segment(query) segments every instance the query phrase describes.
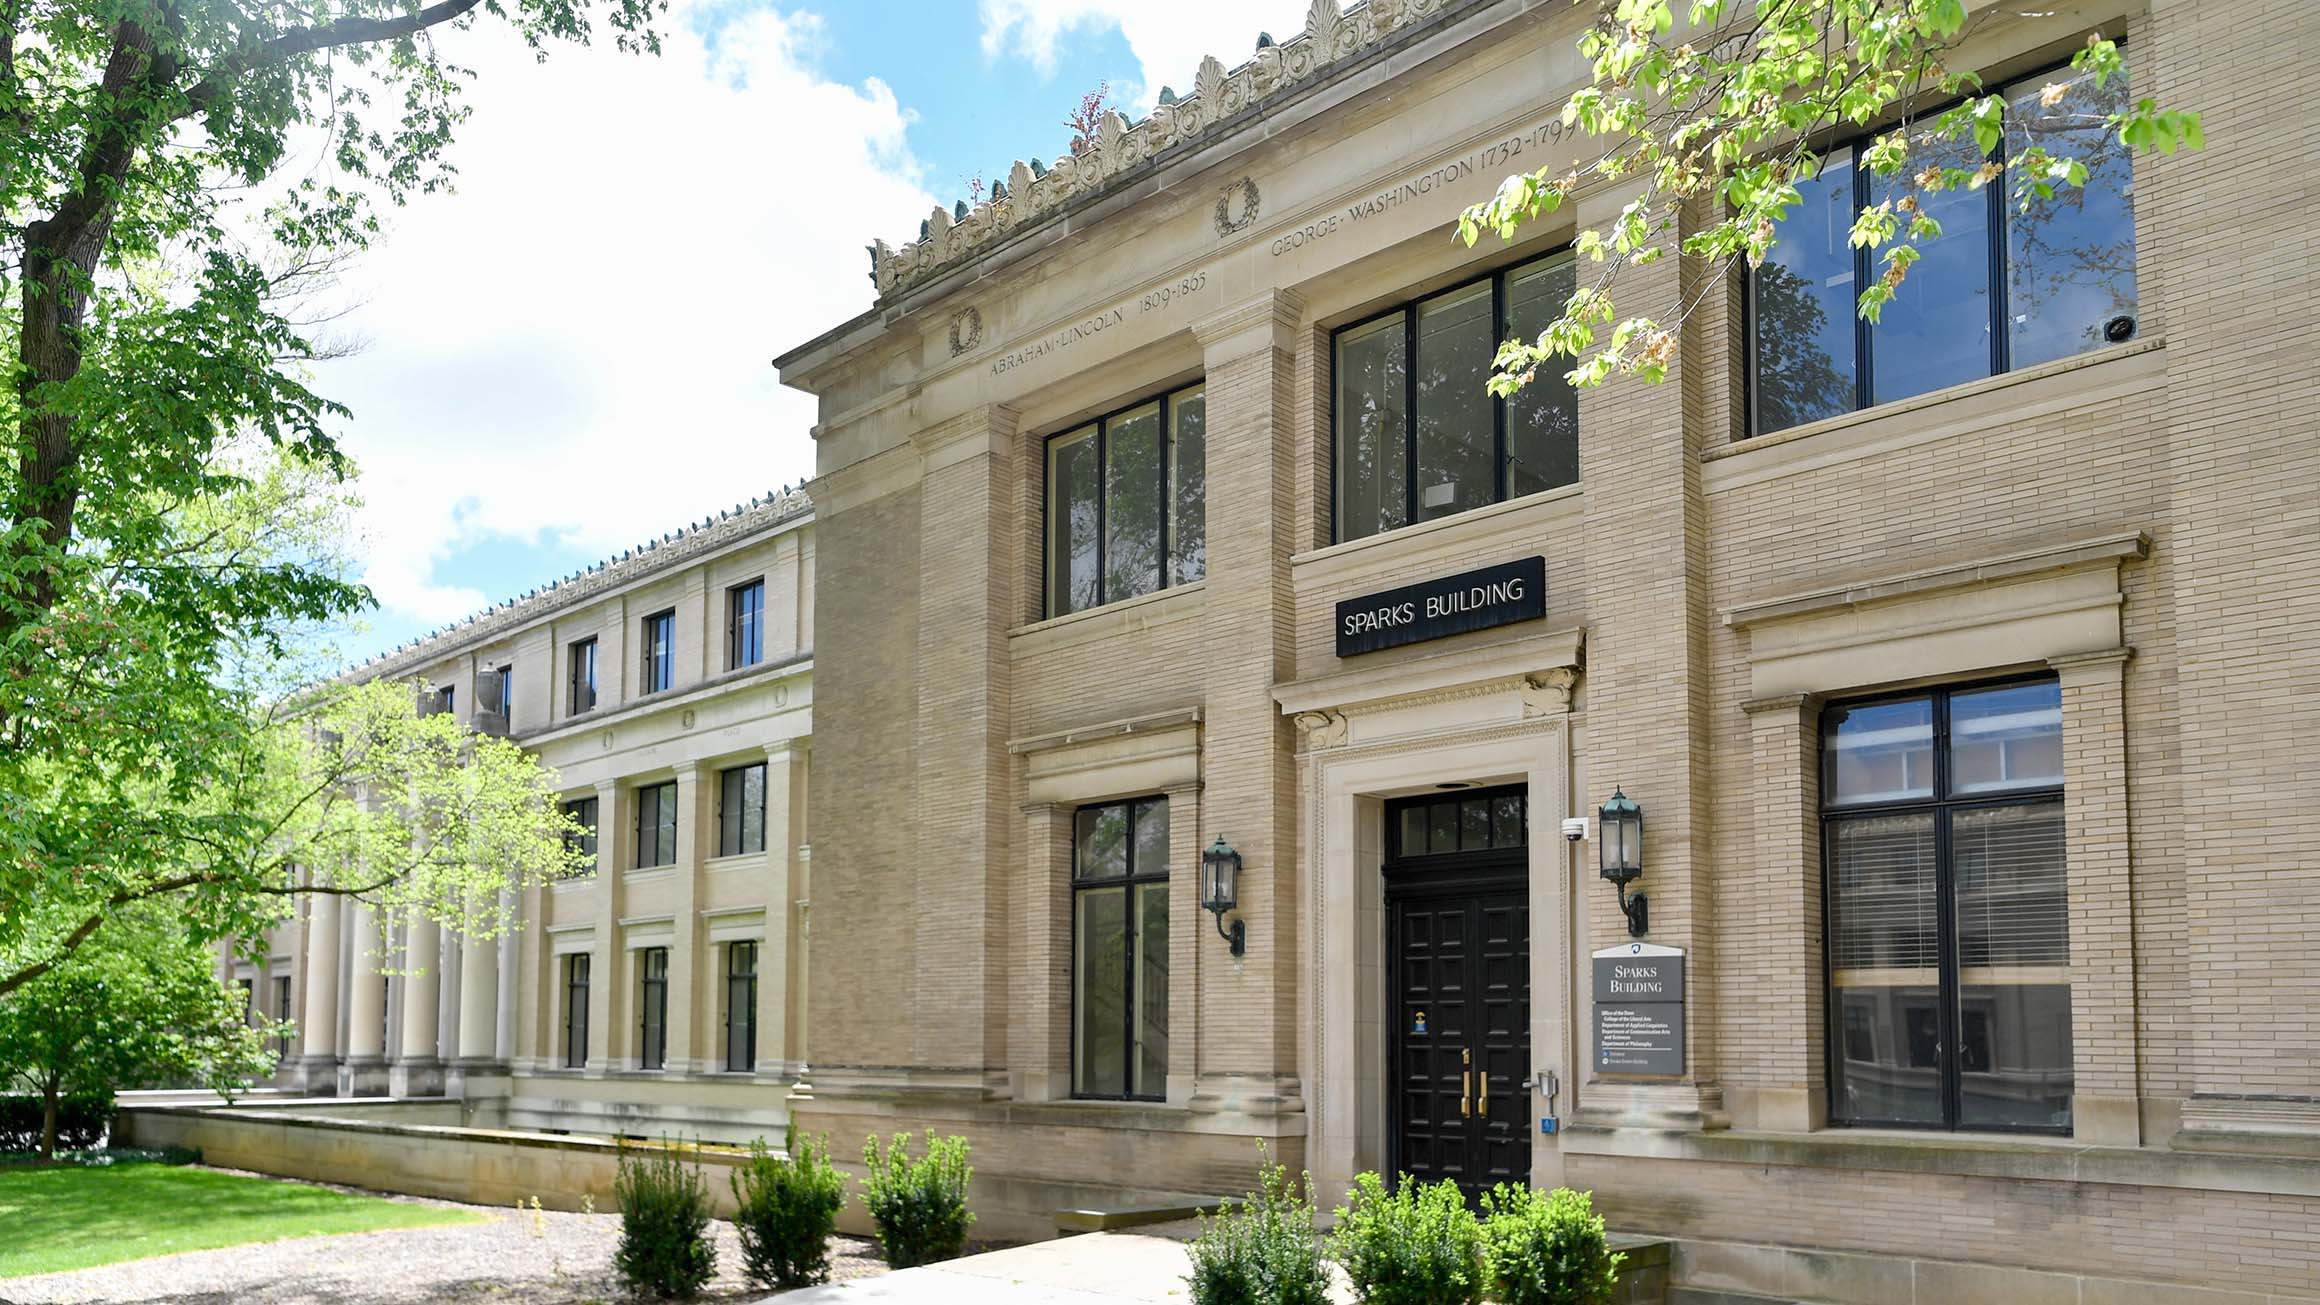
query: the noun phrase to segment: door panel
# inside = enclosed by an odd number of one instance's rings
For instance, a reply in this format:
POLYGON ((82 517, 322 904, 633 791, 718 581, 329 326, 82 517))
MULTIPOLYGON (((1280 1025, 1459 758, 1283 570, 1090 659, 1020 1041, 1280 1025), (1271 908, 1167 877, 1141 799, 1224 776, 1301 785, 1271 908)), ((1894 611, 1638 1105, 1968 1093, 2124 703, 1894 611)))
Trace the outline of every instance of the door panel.
POLYGON ((1417 900, 1398 903, 1393 916, 1399 943, 1398 979, 1400 1055, 1394 1078, 1400 1100, 1400 1167, 1429 1181, 1466 1177, 1470 1162, 1466 1120, 1461 1111, 1467 1100, 1465 1073, 1472 1028, 1469 1010, 1471 936, 1463 903, 1417 900))
POLYGON ((1456 1180, 1472 1197, 1498 1182, 1527 1183, 1530 1168, 1529 1031, 1528 894, 1519 878, 1509 885, 1503 878, 1487 887, 1393 893, 1388 906, 1394 1029, 1391 1076, 1396 1087, 1392 1166, 1422 1181, 1456 1180))

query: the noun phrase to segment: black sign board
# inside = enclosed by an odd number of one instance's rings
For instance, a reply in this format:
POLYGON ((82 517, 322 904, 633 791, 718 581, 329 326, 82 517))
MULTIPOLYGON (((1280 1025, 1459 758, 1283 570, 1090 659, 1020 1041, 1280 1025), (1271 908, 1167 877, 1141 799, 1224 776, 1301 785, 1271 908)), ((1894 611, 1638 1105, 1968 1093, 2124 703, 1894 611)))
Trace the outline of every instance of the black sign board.
POLYGON ((1684 1071, 1684 955, 1680 950, 1643 943, 1627 943, 1593 953, 1596 1068, 1600 1074, 1681 1075, 1684 1071))
POLYGON ((1336 655, 1340 658, 1541 617, 1544 613, 1544 557, 1535 556, 1338 602, 1336 609, 1336 655))

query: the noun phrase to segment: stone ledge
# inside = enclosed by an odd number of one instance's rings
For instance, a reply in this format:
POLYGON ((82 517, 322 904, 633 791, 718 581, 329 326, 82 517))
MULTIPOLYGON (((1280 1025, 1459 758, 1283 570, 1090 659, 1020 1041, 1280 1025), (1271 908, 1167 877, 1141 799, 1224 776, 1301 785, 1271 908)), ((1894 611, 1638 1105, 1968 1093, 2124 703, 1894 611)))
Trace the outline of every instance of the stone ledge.
POLYGON ((2295 1157, 2091 1146, 2060 1138, 1922 1136, 1834 1129, 1804 1134, 1778 1134, 1739 1130, 1687 1133, 1608 1128, 1580 1123, 1564 1129, 1562 1148, 1565 1154, 1805 1168, 1923 1173, 2033 1181, 2069 1182, 2307 1197, 2320 1196, 2320 1166, 2295 1157))

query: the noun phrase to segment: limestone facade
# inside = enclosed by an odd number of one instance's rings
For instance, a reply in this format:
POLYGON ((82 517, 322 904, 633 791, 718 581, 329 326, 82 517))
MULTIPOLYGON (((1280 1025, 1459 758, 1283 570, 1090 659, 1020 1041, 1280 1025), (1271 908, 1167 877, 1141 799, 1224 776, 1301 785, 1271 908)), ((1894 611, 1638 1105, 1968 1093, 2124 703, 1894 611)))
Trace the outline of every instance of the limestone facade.
POLYGON ((811 779, 821 934, 803 983, 814 1049, 792 1113, 848 1148, 864 1130, 935 1127, 971 1138, 985 1229, 1027 1236, 1065 1207, 1245 1190, 1259 1142, 1335 1196, 1395 1152, 1397 1014, 1382 875, 1397 800, 1470 784, 1526 791, 1527 1024, 1527 1178, 1591 1188, 1617 1227, 1678 1237, 1678 1283, 1834 1300, 2125 1299, 2195 1282, 2234 1302, 2320 1293, 2320 951, 2320 819, 2306 741, 2320 726, 2320 413, 2307 361, 2320 294, 2302 225, 2320 90, 2294 54, 2320 34, 2320 11, 2140 0, 1986 11, 1958 58, 1996 83, 2056 66, 2095 29, 2125 38, 2139 93, 2206 114, 2206 149, 2134 160, 2132 338, 1769 432, 1752 429, 1744 287, 1673 260, 1622 274, 1621 310, 1667 320, 1696 299, 1666 384, 1619 382, 1578 395, 1575 478, 1408 526, 1343 537, 1334 361, 1339 329, 1556 251, 1629 198, 1596 192, 1506 247, 1455 243, 1451 220, 1510 173, 1592 156, 1556 115, 1585 72, 1573 45, 1588 8, 1507 0, 1317 2, 1307 31, 1143 125, 1109 124, 1094 153, 877 259, 878 306, 778 359, 784 382, 818 395, 819 732, 811 779), (2044 972, 2069 990, 2062 1128, 1898 1130, 1832 1120, 1832 1053, 1857 1054, 1831 1015, 1823 734, 1832 704, 2000 681, 2048 685, 2056 697, 2068 953, 2044 972), (1053 439, 1197 383, 1206 395, 1205 570, 1123 600, 1054 609, 1053 439), (1105 803, 1166 801, 1164 951, 1165 1044, 1135 1100, 1078 1089, 1074 829, 1105 803), (1616 1074, 1597 1067, 1589 953, 1629 939, 1591 842, 1555 836, 1620 788, 1644 808, 1648 941, 1686 956, 1683 1073, 1616 1074), (1337 603, 1532 555, 1546 559, 1543 617, 1340 658, 1337 603), (1241 854, 1238 956, 1199 907, 1200 850, 1222 836, 1241 854))
POLYGON ((228 983, 247 983, 266 1014, 293 1017, 300 1029, 281 1060, 280 1085, 311 1095, 451 1096, 466 1101, 470 1121, 495 1126, 736 1141, 782 1136, 788 1091, 806 1057, 804 981, 811 888, 805 793, 812 748, 815 536, 811 504, 797 491, 751 501, 428 636, 351 672, 450 689, 448 709, 470 727, 511 737, 555 771, 567 804, 594 803, 597 873, 531 890, 512 902, 516 928, 479 944, 422 920, 380 922, 369 904, 332 898, 302 899, 297 917, 269 934, 262 964, 227 956, 221 964, 228 983), (496 675, 511 672, 503 717, 496 675), (672 803, 674 831, 663 833, 662 805, 672 803), (574 1006, 575 965, 587 995, 574 1006), (665 656, 647 645, 665 630, 665 656))

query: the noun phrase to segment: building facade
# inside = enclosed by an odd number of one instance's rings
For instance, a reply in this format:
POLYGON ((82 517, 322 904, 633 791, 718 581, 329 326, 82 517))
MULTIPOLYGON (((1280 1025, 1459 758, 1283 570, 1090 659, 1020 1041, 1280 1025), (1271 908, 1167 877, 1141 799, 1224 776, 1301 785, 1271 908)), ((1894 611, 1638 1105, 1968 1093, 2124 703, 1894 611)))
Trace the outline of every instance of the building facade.
POLYGON ((471 1124, 656 1138, 665 1133, 736 1142, 782 1135, 788 1091, 805 1059, 804 981, 810 889, 805 787, 811 747, 815 557, 812 509, 802 493, 786 492, 740 506, 475 616, 357 669, 356 677, 412 679, 428 693, 424 706, 519 743, 558 774, 566 809, 591 830, 596 873, 531 890, 509 904, 516 927, 480 944, 421 919, 383 922, 361 901, 303 897, 297 917, 269 934, 263 965, 228 957, 225 971, 267 1015, 297 1020, 295 1045, 284 1045, 279 1084, 307 1095, 459 1096, 471 1124))
POLYGON ((2320 726, 2320 423, 2307 354, 2319 295, 2300 222, 2320 99, 2294 53, 2320 34, 2313 9, 2109 0, 2030 11, 1983 5, 1957 60, 2009 96, 2007 149, 2064 141, 2093 165, 2082 196, 2015 211, 1990 189, 1941 201, 1944 233, 1875 329, 1853 324, 1864 264, 1842 232, 1881 193, 1837 139, 1771 264, 1748 275, 1671 259, 1620 274, 1621 311, 1683 323, 1667 382, 1484 395, 1494 341, 1546 319, 1586 275, 1567 247, 1634 197, 1608 186, 1503 245, 1454 242, 1452 219, 1514 171, 1575 165, 1599 147, 1561 126, 1591 8, 1514 0, 1320 2, 1302 33, 1231 69, 1213 59, 1140 124, 1110 119, 1082 155, 1014 169, 999 197, 873 251, 877 307, 778 359, 784 381, 818 396, 817 922, 825 938, 803 979, 814 1050, 791 1111, 809 1133, 934 1127, 972 1139, 984 1229, 1044 1233, 1058 1210, 1246 1190, 1260 1143, 1335 1198, 1359 1170, 1590 1188, 1616 1227, 1678 1238, 1678 1283, 1830 1301, 2159 1299, 2197 1283, 2233 1302, 2320 1294, 2320 829, 2308 739, 2320 726), (2205 113, 2204 150, 2130 159, 2083 124, 2119 86, 2040 101, 2091 31, 2124 39, 2136 94, 2205 113), (1639 810, 1639 877, 1616 887, 1598 875, 1614 793, 1639 810), (1208 853, 1239 866, 1229 911, 1203 910, 1208 853))

